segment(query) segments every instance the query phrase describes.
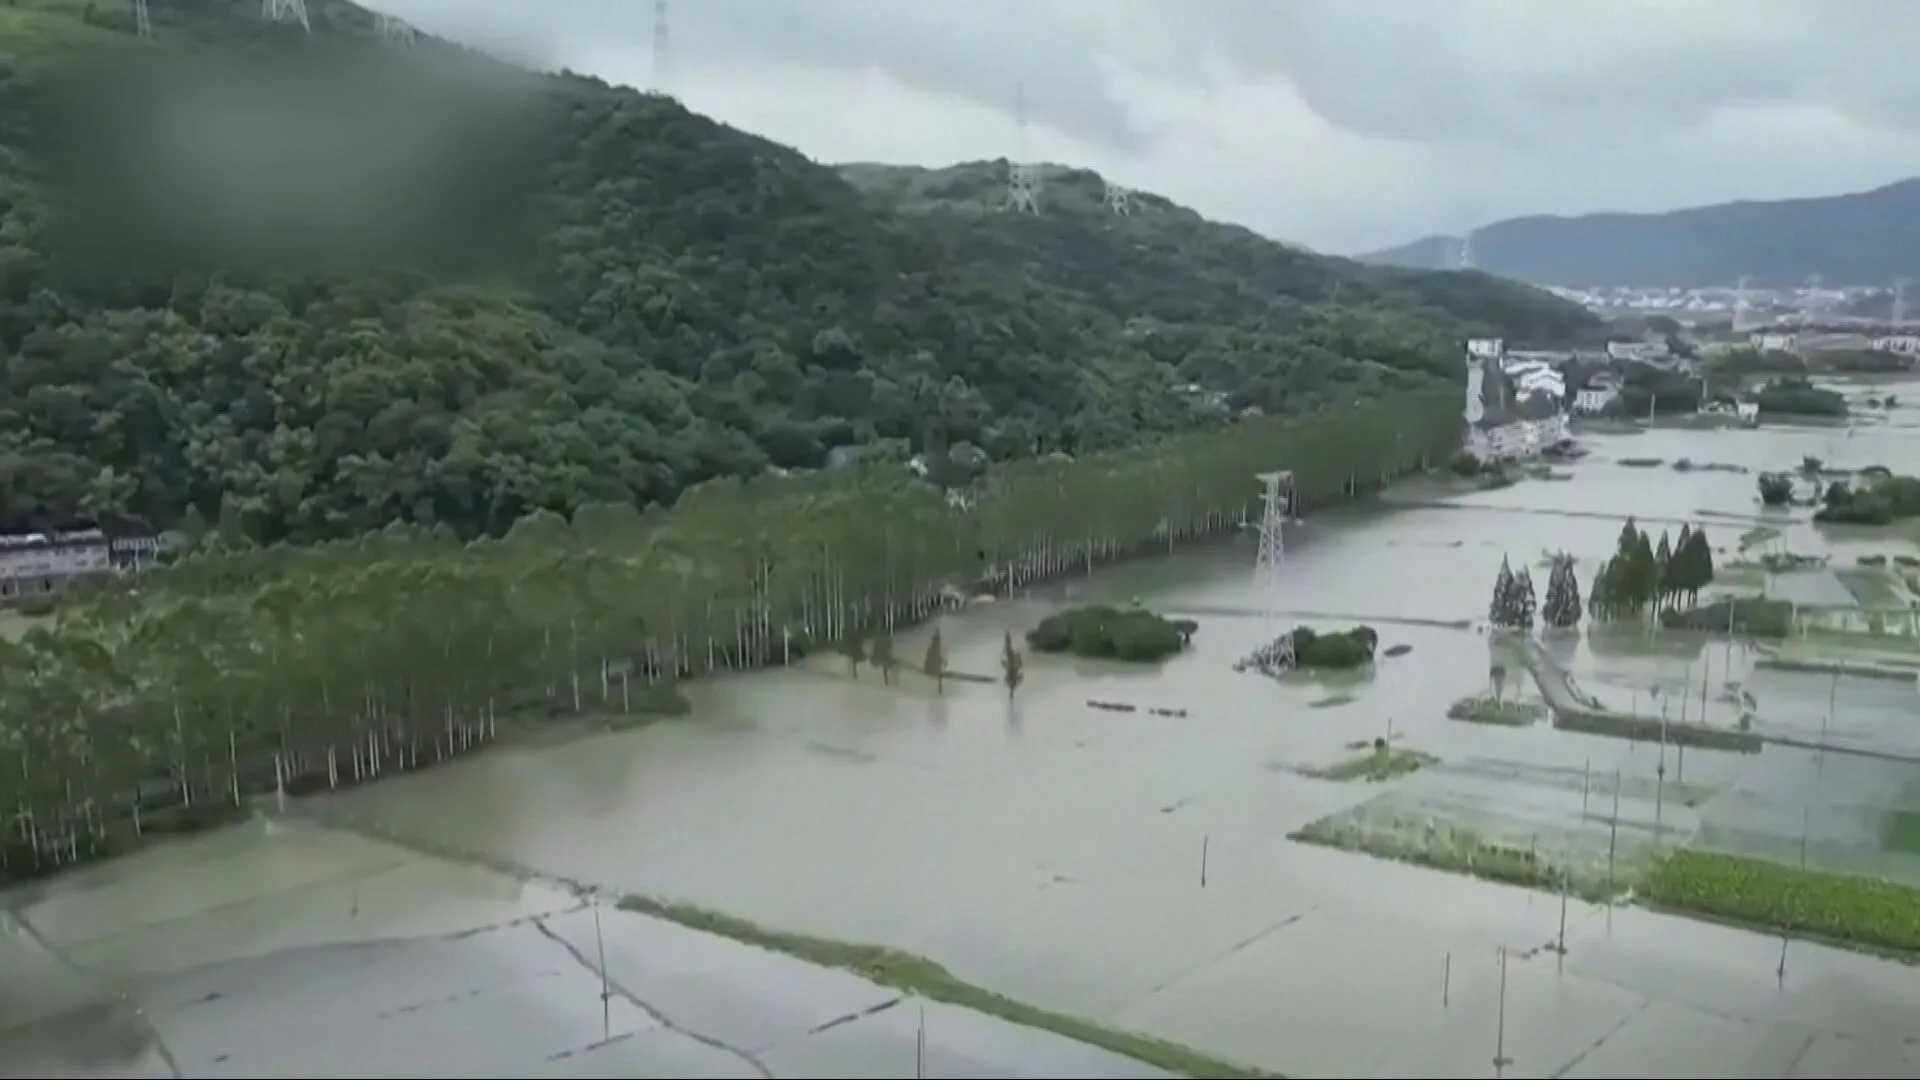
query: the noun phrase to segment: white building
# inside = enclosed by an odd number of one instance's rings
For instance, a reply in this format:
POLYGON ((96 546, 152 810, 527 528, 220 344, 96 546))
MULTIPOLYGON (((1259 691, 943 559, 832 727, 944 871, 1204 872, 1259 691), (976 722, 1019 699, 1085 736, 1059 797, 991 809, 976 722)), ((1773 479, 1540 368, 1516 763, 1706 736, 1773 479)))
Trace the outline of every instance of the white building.
POLYGON ((1465 451, 1485 463, 1531 459, 1565 439, 1564 380, 1559 371, 1539 361, 1525 360, 1510 365, 1502 341, 1483 339, 1467 342, 1468 385, 1463 411, 1468 426, 1465 451))
POLYGON ((108 573, 112 570, 111 544, 98 528, 64 533, 35 533, 0 536, 0 600, 53 593, 72 579, 108 573))
POLYGON ((1639 342, 1609 342, 1606 347, 1608 358, 1615 361, 1626 361, 1644 363, 1657 363, 1667 358, 1669 354, 1668 346, 1663 342, 1637 341, 1639 342))
POLYGON ((1620 398, 1620 391, 1617 386, 1607 385, 1596 385, 1591 383, 1586 387, 1576 391, 1572 405, 1572 412, 1579 415, 1597 415, 1604 412, 1620 398))
POLYGON ((1754 332, 1749 339, 1750 346, 1757 351, 1764 352, 1790 353, 1794 351, 1797 343, 1797 334, 1777 331, 1754 332))
POLYGON ((1887 352, 1910 356, 1920 356, 1920 335, 1905 334, 1878 338, 1873 340, 1869 346, 1871 350, 1887 352))

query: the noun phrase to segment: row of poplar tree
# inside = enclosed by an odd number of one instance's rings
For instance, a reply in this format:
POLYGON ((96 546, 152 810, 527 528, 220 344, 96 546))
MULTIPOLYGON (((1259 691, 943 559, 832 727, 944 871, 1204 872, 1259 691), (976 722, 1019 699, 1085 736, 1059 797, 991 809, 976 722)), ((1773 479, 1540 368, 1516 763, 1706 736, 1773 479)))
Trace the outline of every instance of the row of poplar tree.
POLYGON ((1324 505, 1448 458, 1459 442, 1459 396, 1443 388, 1302 418, 1258 419, 1122 453, 1002 464, 965 490, 945 491, 894 467, 714 481, 690 491, 670 509, 601 504, 523 518, 502 538, 463 543, 449 532, 396 527, 352 541, 315 546, 201 550, 148 573, 78 592, 16 644, 0 641, 0 771, 11 864, 78 859, 108 843, 116 820, 155 826, 150 810, 238 806, 248 792, 346 784, 485 744, 507 720, 538 714, 663 707, 678 679, 774 663, 931 616, 961 592, 1007 589, 1244 526, 1257 503, 1261 471, 1293 470, 1297 507, 1324 505))
POLYGON ((1552 557, 1544 602, 1537 599, 1531 571, 1523 566, 1517 573, 1504 558, 1496 577, 1488 615, 1490 624, 1504 629, 1527 630, 1538 620, 1550 628, 1565 629, 1577 626, 1589 609, 1596 619, 1611 620, 1640 617, 1696 600, 1700 591, 1712 583, 1715 572, 1712 550, 1704 530, 1683 525, 1676 541, 1663 531, 1656 545, 1631 518, 1624 525, 1614 552, 1595 574, 1587 601, 1583 603, 1572 556, 1562 553, 1552 557))

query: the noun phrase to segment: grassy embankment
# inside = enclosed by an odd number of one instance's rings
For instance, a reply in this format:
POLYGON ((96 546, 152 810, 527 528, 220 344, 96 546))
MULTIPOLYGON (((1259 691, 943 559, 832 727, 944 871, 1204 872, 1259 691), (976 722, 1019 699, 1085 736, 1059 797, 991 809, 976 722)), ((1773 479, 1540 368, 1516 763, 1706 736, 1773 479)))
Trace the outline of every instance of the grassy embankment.
POLYGON ((749 921, 689 905, 630 896, 619 901, 621 909, 640 913, 824 966, 846 970, 872 982, 924 998, 969 1009, 1116 1053, 1173 1073, 1196 1078, 1278 1078, 1281 1074, 1225 1062, 1193 1049, 1143 1035, 1124 1032, 1020 1002, 961 980, 930 959, 890 948, 839 941, 767 929, 749 921))

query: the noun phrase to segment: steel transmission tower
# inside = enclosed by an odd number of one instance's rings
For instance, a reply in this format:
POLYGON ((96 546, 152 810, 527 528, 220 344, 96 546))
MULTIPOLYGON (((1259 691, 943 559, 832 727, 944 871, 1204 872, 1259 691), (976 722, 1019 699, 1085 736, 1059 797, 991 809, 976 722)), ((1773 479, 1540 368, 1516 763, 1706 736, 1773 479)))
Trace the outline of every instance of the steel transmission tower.
POLYGON ((415 29, 409 24, 396 16, 381 14, 377 18, 378 31, 383 41, 402 47, 412 47, 416 42, 417 35, 415 29))
POLYGON ((312 29, 305 0, 262 0, 262 18, 269 22, 280 23, 284 22, 297 24, 304 30, 310 33, 312 29))
POLYGON ((1043 177, 1040 165, 1028 162, 1027 113, 1025 86, 1023 82, 1016 87, 1017 157, 1009 166, 1007 209, 1016 212, 1039 214, 1043 177))
POLYGON ((136 30, 137 35, 143 38, 150 38, 154 35, 147 0, 133 0, 133 5, 136 30))
POLYGON ((1476 261, 1473 232, 1469 231, 1461 238, 1457 254, 1457 270, 1470 270, 1475 269, 1476 261))
POLYGON ((1294 474, 1288 470, 1258 474, 1263 487, 1259 543, 1256 561, 1256 583, 1265 641, 1279 646, 1277 652, 1266 657, 1276 670, 1290 667, 1293 659, 1291 634, 1283 636, 1281 612, 1282 600, 1281 573, 1285 557, 1284 528, 1292 509, 1294 474))
POLYGON ((1737 281, 1734 302, 1734 310, 1731 330, 1736 334, 1742 332, 1748 321, 1750 303, 1749 292, 1751 278, 1744 276, 1737 281))
POLYGON ((1104 203, 1111 212, 1120 216, 1131 216, 1135 206, 1133 194, 1129 189, 1109 181, 1105 184, 1104 203))
POLYGON ((670 32, 668 18, 667 0, 655 0, 652 33, 652 89, 656 94, 671 95, 671 73, 670 32))
POLYGON ((1904 278, 1894 282, 1891 299, 1891 313, 1890 320, 1893 327, 1897 329, 1905 325, 1907 316, 1907 291, 1910 284, 1909 280, 1904 278))

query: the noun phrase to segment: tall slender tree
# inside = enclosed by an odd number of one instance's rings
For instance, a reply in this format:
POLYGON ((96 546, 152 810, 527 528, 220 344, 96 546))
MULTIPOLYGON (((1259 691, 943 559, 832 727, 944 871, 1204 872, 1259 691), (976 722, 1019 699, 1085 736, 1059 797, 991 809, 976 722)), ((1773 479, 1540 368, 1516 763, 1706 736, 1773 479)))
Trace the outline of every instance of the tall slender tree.
POLYGON ((1488 610, 1488 620, 1491 625, 1503 628, 1512 628, 1513 621, 1516 580, 1508 559, 1503 557, 1494 582, 1488 610))
POLYGON ((922 666, 924 672, 936 681, 937 692, 944 694, 944 682, 948 672, 947 661, 943 645, 941 629, 936 625, 929 640, 922 666))
POLYGON ((1012 634, 1009 630, 1004 636, 1001 663, 1004 684, 1010 701, 1024 680, 1024 655, 1016 648, 1012 634))

